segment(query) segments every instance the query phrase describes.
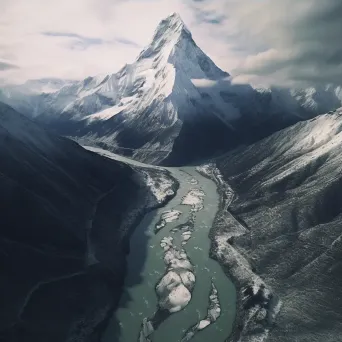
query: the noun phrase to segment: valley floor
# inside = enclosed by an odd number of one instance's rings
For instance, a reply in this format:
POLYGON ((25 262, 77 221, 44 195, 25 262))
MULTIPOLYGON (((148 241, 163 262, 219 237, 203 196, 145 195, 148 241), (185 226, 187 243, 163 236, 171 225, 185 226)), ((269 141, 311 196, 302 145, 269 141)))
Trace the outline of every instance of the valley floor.
MULTIPOLYGON (((130 253, 128 257, 128 267, 124 293, 119 304, 118 310, 113 315, 103 337, 102 342, 116 340, 121 342, 136 341, 172 342, 193 340, 207 342, 211 337, 218 341, 226 340, 231 334, 235 319, 236 295, 235 288, 229 277, 226 276, 218 262, 210 258, 211 241, 209 237, 218 208, 219 198, 215 183, 208 178, 201 176, 194 167, 167 168, 180 185, 177 195, 165 206, 147 215, 132 235, 130 242, 130 253)), ((96 152, 141 167, 143 164, 97 149, 96 152)), ((149 170, 159 169, 154 167, 149 170)))

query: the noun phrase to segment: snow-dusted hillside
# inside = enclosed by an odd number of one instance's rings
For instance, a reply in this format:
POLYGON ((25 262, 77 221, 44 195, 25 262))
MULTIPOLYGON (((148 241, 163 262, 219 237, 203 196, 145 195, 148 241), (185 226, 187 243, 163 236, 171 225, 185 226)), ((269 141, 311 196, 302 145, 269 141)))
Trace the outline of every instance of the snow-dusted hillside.
MULTIPOLYGON (((261 341, 260 333, 268 342, 321 341, 334 342, 339 340, 342 327, 341 293, 342 223, 342 107, 333 112, 294 125, 278 132, 252 145, 234 150, 218 160, 217 165, 226 180, 235 192, 235 198, 228 209, 238 220, 241 229, 238 233, 234 222, 227 220, 217 227, 216 236, 228 250, 233 250, 247 260, 247 270, 263 280, 282 304, 274 326, 268 326, 266 320, 257 316, 249 320, 242 332, 241 341, 261 341)), ((248 310, 247 301, 254 301, 255 309, 261 308, 262 304, 257 297, 250 294, 242 299, 241 310, 248 310)), ((230 261, 227 254, 220 259, 229 269, 230 261)), ((272 306, 268 306, 267 310, 272 310, 272 306)))

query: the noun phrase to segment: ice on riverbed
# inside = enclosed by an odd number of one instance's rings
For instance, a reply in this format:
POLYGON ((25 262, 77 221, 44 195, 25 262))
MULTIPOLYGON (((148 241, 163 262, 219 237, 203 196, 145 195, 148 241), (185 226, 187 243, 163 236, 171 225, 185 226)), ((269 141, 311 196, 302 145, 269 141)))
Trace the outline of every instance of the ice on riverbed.
POLYGON ((188 261, 187 255, 184 251, 180 252, 173 246, 165 253, 164 257, 164 261, 166 265, 167 265, 169 269, 182 269, 191 270, 194 268, 193 267, 189 260, 188 261))
POLYGON ((161 246, 164 250, 164 261, 167 267, 166 273, 157 285, 156 290, 159 300, 159 306, 161 309, 165 309, 169 311, 169 313, 174 313, 183 309, 188 304, 191 299, 191 292, 194 286, 196 278, 192 271, 193 267, 189 260, 185 250, 178 250, 173 243, 173 237, 166 237, 161 240, 161 246))
POLYGON ((191 210, 196 212, 202 210, 203 208, 203 200, 205 196, 205 194, 203 190, 199 189, 191 189, 187 194, 182 200, 181 204, 185 205, 189 205, 193 207, 192 208, 191 210))
POLYGON ((169 250, 172 246, 173 238, 171 237, 164 237, 161 241, 160 245, 164 250, 165 251, 169 250))
POLYGON ((169 292, 173 290, 173 288, 178 286, 183 283, 182 282, 181 278, 176 272, 172 271, 171 271, 164 275, 164 276, 161 280, 156 287, 156 291, 159 296, 163 296, 169 292))
POLYGON ((169 266, 172 269, 177 269, 175 270, 182 269, 192 269, 192 266, 188 259, 178 259, 174 258, 176 259, 172 259, 169 266))
POLYGON ((193 273, 189 271, 183 271, 185 272, 181 272, 180 275, 182 282, 187 288, 192 289, 195 282, 195 277, 193 273))
POLYGON ((155 233, 156 233, 160 230, 166 226, 166 222, 163 220, 161 221, 159 221, 155 226, 155 233))
POLYGON ((158 284, 156 288, 156 291, 160 299, 159 302, 159 306, 163 309, 167 309, 171 313, 179 311, 185 307, 189 302, 191 298, 191 294, 189 289, 192 285, 191 281, 192 279, 194 283, 194 275, 190 272, 192 276, 188 275, 182 274, 182 277, 174 271, 169 271, 162 279, 158 284), (182 278, 184 278, 184 284, 182 278))
POLYGON ((156 225, 155 226, 155 233, 156 233, 166 226, 166 224, 174 221, 178 219, 182 213, 181 211, 175 210, 169 210, 162 213, 160 218, 156 225))
POLYGON ((192 232, 194 229, 194 222, 189 220, 184 224, 182 224, 177 226, 170 231, 173 233, 178 233, 176 232, 181 231, 183 232, 188 231, 192 232))
POLYGON ((181 212, 177 210, 171 210, 163 213, 161 218, 167 222, 168 223, 178 219, 181 214, 181 212))
POLYGON ((166 298, 162 299, 159 303, 160 307, 166 309, 168 309, 170 313, 174 313, 179 311, 183 309, 189 302, 191 299, 191 294, 189 290, 182 284, 179 284, 179 285, 173 288, 166 298))
POLYGON ((211 324, 212 323, 208 320, 201 320, 198 325, 197 328, 198 330, 202 330, 211 324))
POLYGON ((192 232, 190 231, 186 231, 182 233, 182 240, 181 245, 184 246, 185 246, 190 239, 192 235, 192 232))
POLYGON ((154 329, 152 323, 146 318, 144 318, 142 323, 142 327, 139 336, 139 342, 151 342, 151 340, 147 337, 150 336, 154 331, 154 329))
POLYGON ((193 177, 190 181, 190 184, 193 185, 197 185, 198 183, 198 181, 194 178, 193 177))
POLYGON ((164 237, 161 241, 161 243, 164 243, 169 245, 172 246, 173 241, 173 237, 164 237))
POLYGON ((188 241, 191 237, 192 233, 193 232, 187 231, 182 233, 182 237, 183 241, 188 241))
POLYGON ((207 316, 189 329, 185 334, 182 339, 181 342, 186 342, 193 338, 198 332, 204 329, 216 321, 219 317, 221 313, 221 308, 218 296, 218 292, 212 280, 211 287, 211 288, 209 296, 209 304, 207 312, 207 316))

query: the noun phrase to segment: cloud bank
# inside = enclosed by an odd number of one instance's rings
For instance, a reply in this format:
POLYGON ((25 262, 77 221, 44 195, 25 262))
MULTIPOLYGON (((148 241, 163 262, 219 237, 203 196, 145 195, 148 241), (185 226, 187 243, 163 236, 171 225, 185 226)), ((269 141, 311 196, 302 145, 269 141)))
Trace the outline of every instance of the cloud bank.
MULTIPOLYGON (((338 0, 323 1, 319 0, 269 0, 265 1, 255 1, 254 5, 242 6, 237 9, 237 30, 248 41, 252 41, 258 52, 247 55, 234 72, 246 79, 263 79, 280 84, 314 84, 331 83, 342 84, 342 46, 341 42, 342 30, 342 2, 338 0)), ((236 40, 237 45, 241 45, 242 41, 236 40)))
POLYGON ((179 12, 192 33, 196 42, 214 61, 220 67, 234 76, 234 82, 250 82, 263 85, 302 86, 315 84, 342 83, 342 45, 340 41, 342 34, 342 0, 172 0, 61 0, 54 2, 43 0, 0 0, 1 15, 0 20, 0 78, 8 82, 22 82, 28 79, 51 77, 82 79, 90 75, 115 72, 125 64, 133 61, 144 45, 148 44, 159 21, 172 12, 179 12))

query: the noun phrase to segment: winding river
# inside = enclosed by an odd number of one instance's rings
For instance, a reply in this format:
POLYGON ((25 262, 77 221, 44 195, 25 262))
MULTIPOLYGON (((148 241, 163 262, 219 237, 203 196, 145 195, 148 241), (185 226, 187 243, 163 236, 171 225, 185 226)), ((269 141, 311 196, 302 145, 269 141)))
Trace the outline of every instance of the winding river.
MULTIPOLYGON (((208 235, 213 223, 219 200, 215 183, 199 174, 194 167, 167 168, 180 183, 177 194, 167 205, 146 215, 134 232, 131 238, 124 292, 117 310, 113 315, 107 329, 104 334, 101 342, 132 342, 136 341, 173 342, 197 341, 202 342, 224 342, 230 334, 235 319, 236 292, 233 284, 225 274, 217 262, 209 258, 210 242, 208 235), (184 281, 185 273, 188 278, 184 281), (157 309, 163 306, 163 310, 157 309)), ((143 164, 115 155, 115 159, 138 165, 143 164)))

